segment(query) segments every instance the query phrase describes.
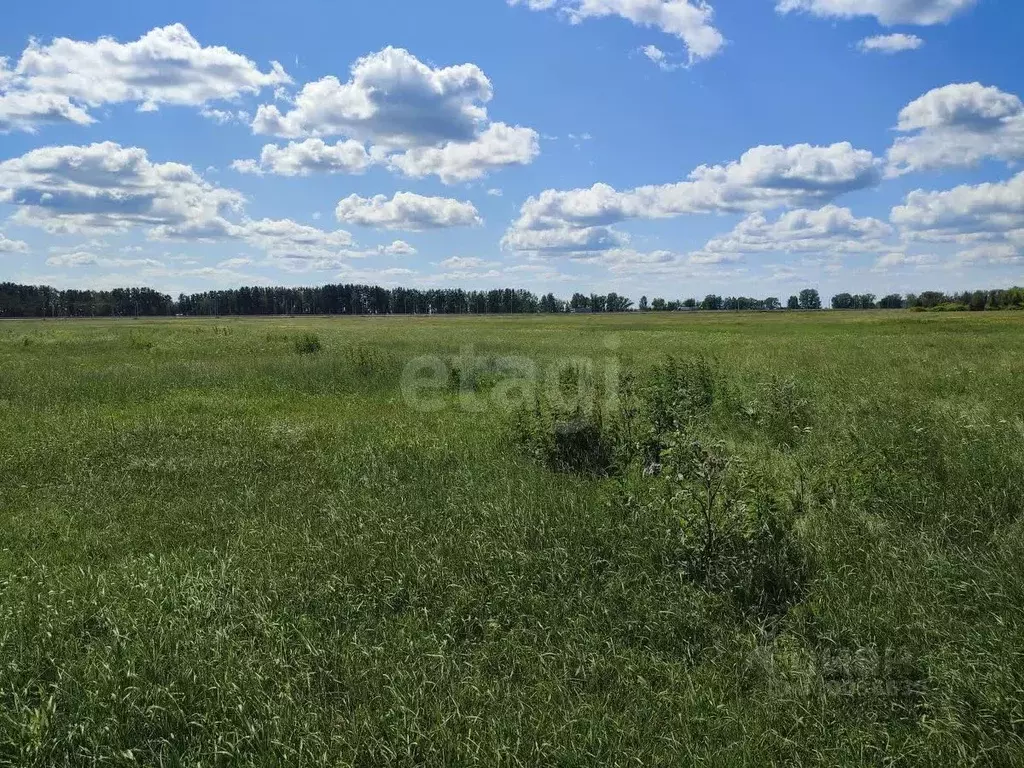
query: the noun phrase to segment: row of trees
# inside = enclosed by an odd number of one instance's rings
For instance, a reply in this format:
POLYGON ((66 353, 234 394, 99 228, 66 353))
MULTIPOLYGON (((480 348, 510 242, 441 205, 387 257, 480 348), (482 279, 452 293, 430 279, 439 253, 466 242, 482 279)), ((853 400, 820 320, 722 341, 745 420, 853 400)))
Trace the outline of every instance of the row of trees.
POLYGON ((832 298, 832 309, 891 309, 906 308, 922 310, 941 309, 969 311, 997 310, 1024 307, 1024 288, 1015 287, 1006 289, 981 290, 950 294, 934 291, 927 291, 920 294, 891 294, 876 300, 875 294, 859 294, 841 293, 832 298))
POLYGON ((71 317, 94 316, 153 316, 174 314, 175 306, 171 297, 148 288, 129 288, 106 291, 79 290, 71 289, 62 291, 48 286, 30 286, 11 283, 0 283, 0 316, 13 317, 71 317))
MULTIPOLYGON (((703 310, 711 311, 726 310, 770 311, 783 309, 779 297, 769 297, 762 299, 747 297, 724 297, 710 293, 702 301, 692 298, 680 301, 667 301, 662 298, 656 298, 648 304, 647 296, 642 297, 638 308, 643 312, 649 309, 654 311, 703 310)), ((800 309, 805 310, 820 309, 822 305, 819 293, 814 289, 805 289, 798 295, 791 296, 788 300, 785 308, 795 310, 800 309)))
MULTIPOLYGON (((527 290, 510 288, 471 292, 461 289, 409 289, 350 284, 305 288, 251 287, 179 295, 177 299, 147 288, 129 288, 106 291, 60 290, 50 287, 0 283, 0 317, 76 317, 185 315, 388 314, 486 314, 590 312, 625 312, 635 309, 631 299, 613 292, 604 295, 576 293, 567 301, 548 293, 540 297, 527 290)), ((887 308, 984 310, 1024 307, 1024 288, 1014 288, 949 294, 931 291, 906 296, 892 294, 878 299, 872 294, 839 293, 830 300, 833 309, 864 309, 887 308)), ((722 310, 781 310, 784 306, 778 297, 756 298, 709 294, 702 299, 670 300, 642 297, 636 308, 641 311, 722 310)), ((823 308, 818 290, 808 288, 788 298, 785 309, 814 310, 823 308)))

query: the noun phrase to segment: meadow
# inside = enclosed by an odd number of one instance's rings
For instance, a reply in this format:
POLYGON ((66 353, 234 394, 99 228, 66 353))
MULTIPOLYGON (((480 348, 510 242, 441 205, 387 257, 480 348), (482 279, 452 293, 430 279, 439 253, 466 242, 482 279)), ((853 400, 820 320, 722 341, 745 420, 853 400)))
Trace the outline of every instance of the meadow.
POLYGON ((0 766, 55 766, 1015 765, 1024 756, 1024 312, 926 313, 854 312, 30 321, 0 321, 0 766), (539 382, 508 385, 512 369, 539 382))

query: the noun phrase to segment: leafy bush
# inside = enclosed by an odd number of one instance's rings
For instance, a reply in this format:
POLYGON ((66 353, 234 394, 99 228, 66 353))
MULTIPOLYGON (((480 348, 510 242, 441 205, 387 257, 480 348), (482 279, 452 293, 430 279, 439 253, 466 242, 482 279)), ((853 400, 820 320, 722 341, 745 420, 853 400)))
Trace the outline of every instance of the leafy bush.
POLYGON ((607 392, 608 382, 601 382, 590 370, 571 367, 561 368, 555 391, 540 391, 532 408, 519 412, 515 429, 517 439, 548 466, 556 470, 586 474, 620 474, 637 463, 648 474, 658 474, 667 435, 692 431, 708 420, 714 400, 714 379, 709 365, 703 360, 681 361, 668 356, 646 372, 621 374, 615 383, 615 393, 607 392))
MULTIPOLYGON (((783 614, 804 595, 809 577, 809 561, 793 527, 799 500, 780 495, 767 478, 753 483, 741 460, 728 452, 724 443, 701 436, 709 431, 715 395, 714 376, 706 361, 684 362, 668 357, 645 373, 621 377, 615 409, 576 405, 574 411, 559 410, 553 398, 538 397, 532 409, 518 414, 513 434, 530 453, 552 470, 594 476, 620 475, 629 491, 622 494, 621 505, 640 506, 644 514, 663 515, 677 531, 678 542, 671 560, 694 585, 729 597, 742 615, 762 620, 783 614)), ((812 408, 793 380, 772 380, 763 386, 757 409, 758 422, 782 441, 792 441, 806 429, 812 408)))
POLYGON ((728 594, 742 614, 762 619, 781 614, 798 601, 806 591, 810 570, 809 560, 794 531, 792 510, 787 510, 763 485, 751 483, 741 461, 727 452, 724 443, 693 440, 679 434, 664 451, 665 470, 657 481, 651 498, 679 523, 678 563, 690 580, 708 589, 728 594))
POLYGON ((520 410, 513 421, 513 438, 533 456, 554 471, 599 476, 614 474, 618 471, 618 455, 621 449, 621 415, 617 413, 605 413, 596 400, 578 400, 567 406, 565 400, 538 393, 532 408, 520 410))
POLYGON ((322 349, 322 344, 318 335, 313 333, 305 333, 294 340, 294 348, 297 353, 301 355, 314 355, 319 353, 322 349))

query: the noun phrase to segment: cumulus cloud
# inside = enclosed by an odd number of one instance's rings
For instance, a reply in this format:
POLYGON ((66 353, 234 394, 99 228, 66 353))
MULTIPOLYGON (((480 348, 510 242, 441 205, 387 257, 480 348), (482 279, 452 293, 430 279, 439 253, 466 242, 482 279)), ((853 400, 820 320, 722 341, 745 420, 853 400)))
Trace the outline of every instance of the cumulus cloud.
POLYGON ((877 252, 893 232, 892 227, 878 219, 855 217, 849 209, 830 205, 817 210, 795 210, 784 213, 774 221, 770 221, 760 212, 751 214, 726 235, 711 239, 696 256, 731 255, 772 252, 833 254, 877 252))
POLYGON ((72 267, 85 266, 93 266, 99 263, 98 257, 91 253, 83 251, 79 251, 61 254, 56 254, 47 258, 46 264, 52 266, 72 267))
POLYGON ((447 228, 477 225, 483 223, 474 204, 449 198, 427 197, 407 192, 398 192, 390 200, 384 195, 378 195, 372 198, 364 198, 354 194, 339 201, 335 212, 338 220, 350 224, 381 229, 416 231, 428 229, 447 228))
POLYGON ((906 268, 921 269, 936 266, 940 260, 932 254, 919 254, 913 255, 900 251, 894 251, 879 256, 871 270, 875 272, 884 272, 906 268))
POLYGON ((2 233, 0 233, 0 254, 7 253, 24 253, 28 251, 28 245, 24 241, 9 239, 2 233))
POLYGON ((373 160, 362 143, 354 140, 339 141, 334 144, 327 144, 321 139, 314 138, 299 142, 292 142, 282 147, 270 144, 263 147, 259 161, 249 159, 233 161, 232 168, 239 172, 257 174, 270 173, 286 176, 304 176, 315 172, 357 174, 363 173, 373 164, 373 160))
POLYGON ((402 240, 396 240, 387 245, 378 246, 378 251, 381 255, 398 256, 415 255, 417 252, 416 248, 402 240))
POLYGON ((470 142, 448 142, 439 147, 418 147, 390 156, 387 161, 389 167, 413 178, 435 175, 445 184, 452 184, 480 178, 496 167, 531 164, 539 153, 539 138, 537 132, 529 128, 509 126, 503 123, 492 123, 480 136, 470 142))
POLYGON ((908 194, 903 205, 893 208, 889 219, 899 228, 906 239, 956 243, 1007 242, 1024 248, 1024 171, 1006 182, 964 185, 945 191, 931 191, 917 190, 908 194))
POLYGON ((143 149, 108 142, 84 146, 45 147, 0 163, 0 201, 18 207, 13 219, 16 223, 40 227, 57 235, 142 229, 151 240, 236 240, 257 247, 275 259, 297 262, 334 261, 384 253, 396 255, 414 252, 410 245, 399 240, 382 249, 361 250, 349 232, 341 229, 330 231, 284 219, 251 219, 244 215, 244 198, 239 192, 209 184, 189 166, 176 163, 153 163, 143 149))
POLYGON ((1019 246, 1009 243, 999 243, 981 245, 958 252, 954 257, 952 264, 956 266, 975 265, 1004 265, 1021 263, 1024 259, 1024 245, 1019 246))
POLYGON ((210 236, 222 235, 228 226, 223 215, 240 209, 245 200, 240 193, 214 186, 205 181, 189 166, 176 163, 152 163, 143 149, 106 142, 83 146, 54 146, 35 149, 20 157, 0 162, 0 201, 19 207, 14 219, 21 223, 39 226, 51 232, 66 233, 127 229, 136 225, 157 229, 166 236, 206 233, 210 236))
POLYGON ((898 138, 888 153, 889 175, 898 175, 913 171, 972 166, 987 158, 1009 161, 1024 159, 1024 104, 1018 96, 975 83, 953 84, 932 90, 910 103, 900 113, 896 130, 911 135, 898 138))
POLYGON ((784 13, 795 11, 807 12, 821 17, 846 19, 867 16, 876 18, 882 24, 888 26, 899 24, 931 25, 948 22, 956 15, 974 6, 978 0, 778 0, 776 7, 779 12, 784 13))
POLYGON ((94 120, 86 110, 72 103, 67 96, 26 91, 12 91, 4 92, 0 89, 0 134, 16 130, 35 132, 38 125, 46 123, 74 123, 80 125, 92 124, 94 120))
POLYGON ((924 41, 919 36, 899 33, 899 34, 882 35, 864 38, 858 42, 857 46, 860 51, 866 53, 875 52, 889 54, 918 49, 924 45, 924 41))
POLYGON ((532 229, 522 226, 513 226, 504 236, 501 243, 503 249, 520 252, 547 253, 553 254, 601 251, 618 247, 628 243, 628 236, 610 227, 591 227, 577 228, 566 226, 556 228, 532 229))
MULTIPOLYGON (((846 192, 876 185, 881 178, 880 163, 869 151, 855 149, 847 142, 824 147, 803 144, 791 146, 760 146, 747 151, 739 160, 724 165, 700 166, 683 182, 641 187, 621 192, 606 184, 598 183, 590 188, 566 191, 548 190, 528 199, 522 206, 519 218, 505 238, 506 246, 518 250, 536 250, 519 246, 539 238, 524 233, 554 230, 562 243, 585 240, 596 245, 611 234, 607 227, 629 219, 658 219, 698 213, 749 212, 784 207, 808 207, 825 203, 846 192)), ((608 247, 616 247, 612 240, 604 240, 608 247)))
POLYGON ((492 84, 478 66, 469 64, 433 69, 404 49, 389 47, 359 59, 352 65, 350 79, 344 83, 332 75, 306 84, 295 98, 293 107, 283 114, 276 105, 260 105, 253 126, 255 133, 294 138, 308 136, 347 136, 387 146, 404 147, 431 145, 452 141, 471 141, 487 118, 485 105, 493 96, 492 84))
POLYGON ((350 256, 354 241, 350 233, 344 230, 328 231, 299 223, 289 219, 263 219, 259 220, 246 220, 242 224, 230 227, 230 235, 243 240, 263 250, 271 257, 302 260, 350 256))
MULTIPOLYGON (((356 154, 355 144, 363 148, 355 167, 361 168, 373 161, 411 177, 438 176, 445 184, 477 179, 495 168, 531 163, 539 152, 539 135, 530 128, 489 121, 486 105, 493 97, 492 84, 480 68, 470 63, 433 69, 406 50, 390 47, 356 60, 345 83, 332 75, 304 85, 286 112, 274 104, 260 105, 253 123, 253 132, 288 138, 341 136, 349 139, 346 152, 356 154)), ((235 166, 247 171, 274 170, 263 161, 241 161, 235 166)), ((344 170, 352 164, 305 164, 308 169, 344 170)), ((313 146, 308 141, 286 148, 313 146)), ((264 155, 273 150, 264 147, 264 155)))
POLYGON ((279 63, 272 62, 270 72, 264 72, 251 60, 222 46, 202 46, 182 24, 174 24, 152 30, 136 41, 124 43, 105 37, 92 42, 58 38, 47 44, 31 41, 14 68, 0 79, 0 130, 32 130, 38 123, 53 122, 91 123, 94 119, 87 110, 107 104, 135 102, 141 111, 153 111, 163 104, 201 106, 213 101, 232 100, 244 94, 292 82, 279 63))
POLYGON ((574 24, 593 18, 616 16, 627 20, 638 26, 658 29, 681 40, 686 46, 691 63, 709 58, 721 51, 725 44, 724 36, 713 26, 713 7, 703 0, 508 0, 510 5, 525 5, 532 10, 557 10, 574 24))

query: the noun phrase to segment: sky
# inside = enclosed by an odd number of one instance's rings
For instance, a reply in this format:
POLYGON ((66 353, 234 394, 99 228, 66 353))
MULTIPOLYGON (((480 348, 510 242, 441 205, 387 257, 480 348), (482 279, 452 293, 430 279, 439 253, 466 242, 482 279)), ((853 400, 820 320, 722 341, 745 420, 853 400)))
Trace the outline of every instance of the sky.
POLYGON ((784 297, 810 286, 824 293, 950 291, 1024 284, 1024 3, 1013 0, 381 0, 371 3, 245 0, 69 3, 65 0, 37 0, 6 7, 0 27, 0 280, 78 288, 146 286, 173 294, 245 285, 315 285, 345 281, 423 287, 519 287, 560 296, 593 291, 677 298, 715 294, 784 297))

